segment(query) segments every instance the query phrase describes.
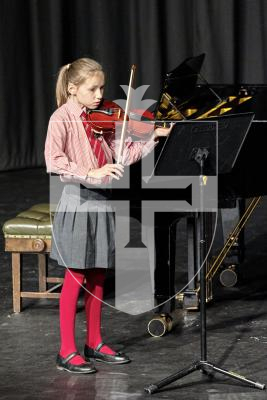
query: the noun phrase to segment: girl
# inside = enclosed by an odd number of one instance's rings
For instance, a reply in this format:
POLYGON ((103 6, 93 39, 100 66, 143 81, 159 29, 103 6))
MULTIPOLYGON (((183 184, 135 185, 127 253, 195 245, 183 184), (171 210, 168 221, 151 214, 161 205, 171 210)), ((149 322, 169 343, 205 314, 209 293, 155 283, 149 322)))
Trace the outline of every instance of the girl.
MULTIPOLYGON (((114 135, 95 137, 93 129, 87 116, 89 111, 104 106, 106 102, 103 98, 105 80, 104 73, 100 64, 90 58, 82 58, 60 68, 56 88, 56 96, 58 108, 50 118, 45 148, 45 157, 48 172, 57 173, 65 184, 63 192, 54 217, 51 257, 57 261, 59 265, 66 266, 65 276, 60 299, 60 326, 61 346, 56 360, 57 368, 76 373, 93 373, 97 371, 90 360, 95 360, 110 364, 123 364, 131 361, 126 354, 116 352, 102 341, 101 330, 101 309, 105 276, 105 269, 113 267, 114 255, 114 214, 106 201, 109 197, 110 190, 100 188, 99 184, 123 177, 123 165, 114 164, 113 160, 116 156, 114 135), (85 283, 85 306, 87 329, 84 357, 78 353, 75 341, 75 320, 77 304, 80 288, 85 283)), ((123 164, 130 164, 137 161, 153 149, 159 136, 167 136, 171 129, 157 128, 148 142, 128 142, 123 151, 123 164)))

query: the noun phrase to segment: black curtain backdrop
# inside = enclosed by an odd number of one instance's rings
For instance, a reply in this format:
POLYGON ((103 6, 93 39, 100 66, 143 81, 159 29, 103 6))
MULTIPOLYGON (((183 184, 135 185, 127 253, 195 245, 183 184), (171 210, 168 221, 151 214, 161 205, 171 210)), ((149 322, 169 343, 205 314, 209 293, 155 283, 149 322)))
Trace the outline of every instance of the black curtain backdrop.
POLYGON ((57 72, 60 66, 70 62, 77 58, 86 56, 94 58, 103 64, 107 78, 106 97, 111 99, 124 98, 124 93, 119 85, 128 83, 131 63, 137 64, 136 85, 146 84, 150 86, 145 97, 157 100, 164 74, 175 67, 186 58, 203 53, 207 53, 202 73, 210 83, 267 83, 267 23, 267 0, 84 0, 2 0, 0 4, 1 20, 0 80, 1 84, 0 101, 1 112, 0 117, 0 171, 22 168, 44 166, 43 150, 48 120, 55 107, 54 90, 57 72))

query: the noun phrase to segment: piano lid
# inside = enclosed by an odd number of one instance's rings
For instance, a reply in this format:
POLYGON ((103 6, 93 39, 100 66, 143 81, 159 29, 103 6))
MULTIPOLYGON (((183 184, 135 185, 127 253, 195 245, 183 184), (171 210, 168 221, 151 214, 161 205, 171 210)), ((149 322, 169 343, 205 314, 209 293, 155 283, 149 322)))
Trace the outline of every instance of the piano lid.
POLYGON ((174 69, 166 74, 163 90, 168 92, 171 96, 175 96, 178 92, 181 98, 181 93, 185 93, 187 97, 190 89, 194 89, 196 85, 199 78, 200 71, 205 57, 204 53, 198 56, 188 58, 182 62, 179 66, 174 69))
POLYGON ((194 57, 188 58, 177 67, 165 75, 164 83, 160 95, 159 101, 155 113, 156 120, 179 120, 191 118, 191 116, 201 109, 203 109, 203 105, 207 105, 205 109, 211 105, 219 103, 221 99, 209 86, 207 81, 201 76, 200 71, 205 57, 204 53, 194 57))
POLYGON ((173 70, 166 74, 163 86, 157 106, 154 115, 157 120, 169 120, 200 119, 212 117, 234 112, 234 109, 241 104, 252 98, 242 90, 238 95, 232 96, 220 96, 200 73, 201 68, 205 57, 204 53, 194 57, 188 58, 181 64, 173 70))

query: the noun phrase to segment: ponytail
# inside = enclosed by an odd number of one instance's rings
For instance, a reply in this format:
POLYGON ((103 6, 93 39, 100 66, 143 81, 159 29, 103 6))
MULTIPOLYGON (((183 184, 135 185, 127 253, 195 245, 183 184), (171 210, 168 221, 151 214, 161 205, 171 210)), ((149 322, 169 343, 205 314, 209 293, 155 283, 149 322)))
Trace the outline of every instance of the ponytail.
POLYGON ((56 99, 58 107, 59 107, 66 103, 69 96, 68 89, 68 84, 72 83, 78 86, 84 82, 88 77, 93 75, 98 72, 103 72, 102 67, 97 61, 87 58, 81 58, 76 60, 70 64, 65 65, 60 68, 56 85, 56 99))
POLYGON ((68 96, 68 72, 70 64, 69 64, 62 66, 59 72, 58 77, 56 85, 56 96, 57 106, 59 107, 65 103, 66 103, 68 96))

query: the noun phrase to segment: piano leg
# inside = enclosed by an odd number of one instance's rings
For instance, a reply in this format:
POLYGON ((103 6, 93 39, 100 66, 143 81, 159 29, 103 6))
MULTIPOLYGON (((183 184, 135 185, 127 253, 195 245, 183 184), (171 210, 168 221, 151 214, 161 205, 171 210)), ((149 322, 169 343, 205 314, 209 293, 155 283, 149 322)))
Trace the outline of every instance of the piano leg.
POLYGON ((188 245, 187 249, 188 257, 188 284, 183 294, 183 308, 186 309, 193 310, 198 309, 199 305, 198 302, 197 287, 198 277, 196 274, 196 257, 198 249, 197 244, 199 241, 199 233, 197 229, 196 220, 196 216, 192 216, 187 218, 187 241, 188 245))
POLYGON ((156 259, 154 280, 155 278, 155 301, 158 306, 155 311, 156 315, 148 322, 148 332, 153 336, 158 337, 162 336, 167 332, 171 330, 175 319, 177 319, 175 312, 175 259, 176 237, 176 225, 181 215, 178 213, 155 213, 155 226, 154 230, 155 240, 155 259, 156 259))
POLYGON ((156 213, 155 218, 155 248, 156 254, 155 277, 155 298, 158 305, 157 312, 160 313, 169 313, 173 311, 175 307, 175 257, 176 235, 176 224, 180 216, 178 213, 156 213))
MULTIPOLYGON (((194 216, 187 217, 187 235, 188 249, 187 247, 188 255, 188 284, 183 294, 183 308, 189 310, 199 310, 199 296, 198 292, 200 279, 200 272, 196 268, 199 249, 200 236, 198 219, 199 217, 198 213, 195 213, 194 216)), ((206 230, 205 234, 206 238, 206 247, 205 251, 207 255, 210 249, 210 245, 212 240, 214 227, 213 216, 211 212, 204 213, 206 230)), ((207 301, 212 300, 212 286, 210 282, 207 282, 207 291, 206 295, 207 301)), ((206 266, 207 272, 209 265, 209 256, 207 260, 206 266)))
MULTIPOLYGON (((173 320, 177 317, 175 312, 175 262, 176 234, 177 222, 182 218, 187 217, 188 263, 188 285, 183 294, 183 308, 188 310, 193 309, 198 310, 199 306, 198 290, 199 284, 199 271, 196 271, 196 261, 200 234, 198 220, 198 214, 185 216, 178 213, 157 213, 155 216, 155 250, 156 254, 155 277, 155 299, 158 306, 156 309, 156 316, 148 323, 148 331, 153 336, 163 336, 166 332, 171 330, 173 324, 173 320)), ((212 213, 205 213, 207 232, 207 242, 209 245, 212 235, 212 213)), ((209 294, 207 298, 212 297, 209 294)))

